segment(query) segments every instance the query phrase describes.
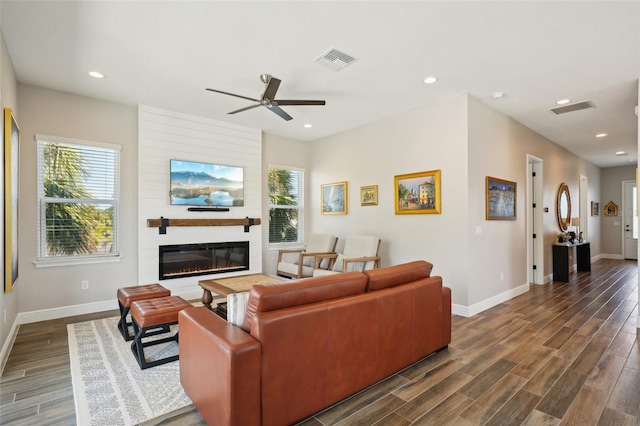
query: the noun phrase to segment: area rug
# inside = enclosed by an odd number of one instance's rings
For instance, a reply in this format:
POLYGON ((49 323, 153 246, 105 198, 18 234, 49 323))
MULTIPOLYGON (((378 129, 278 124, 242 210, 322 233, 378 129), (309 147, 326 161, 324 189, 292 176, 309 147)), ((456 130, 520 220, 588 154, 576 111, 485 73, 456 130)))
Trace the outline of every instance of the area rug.
MULTIPOLYGON (((180 383, 178 361, 142 370, 141 371, 130 349, 131 343, 125 342, 117 328, 118 317, 114 317, 68 325, 69 350, 77 425, 134 425, 191 404, 180 383)), ((150 358, 154 359, 177 353, 178 347, 176 341, 144 348, 150 358)), ((163 338, 162 334, 154 337, 163 338)))

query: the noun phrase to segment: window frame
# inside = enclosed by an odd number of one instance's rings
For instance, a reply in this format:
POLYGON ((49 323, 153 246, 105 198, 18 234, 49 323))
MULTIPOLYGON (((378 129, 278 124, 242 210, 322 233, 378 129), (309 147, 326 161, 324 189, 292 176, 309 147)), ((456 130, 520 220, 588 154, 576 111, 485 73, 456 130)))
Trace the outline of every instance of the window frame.
POLYGON ((37 230, 38 238, 36 259, 33 263, 37 268, 86 264, 117 262, 121 259, 119 242, 120 238, 120 216, 121 194, 120 190, 121 174, 121 145, 41 134, 35 134, 37 154, 36 180, 37 184, 37 230), (94 198, 85 199, 44 197, 44 148, 47 143, 57 143, 67 145, 84 146, 91 149, 105 149, 114 151, 115 157, 113 170, 114 188, 113 199, 109 198, 104 199, 94 198), (51 203, 108 204, 113 206, 112 245, 112 251, 108 253, 101 253, 49 256, 43 255, 46 249, 46 206, 51 203))
POLYGON ((270 216, 267 228, 267 247, 276 249, 297 247, 304 246, 304 216, 305 176, 306 170, 303 168, 292 166, 287 166, 279 164, 267 164, 267 213, 268 215, 271 208, 292 209, 298 209, 298 226, 297 241, 283 242, 269 242, 270 216), (297 205, 288 205, 274 206, 269 203, 269 198, 270 194, 268 190, 269 185, 268 178, 268 174, 271 169, 294 171, 300 173, 299 182, 298 181, 297 205))

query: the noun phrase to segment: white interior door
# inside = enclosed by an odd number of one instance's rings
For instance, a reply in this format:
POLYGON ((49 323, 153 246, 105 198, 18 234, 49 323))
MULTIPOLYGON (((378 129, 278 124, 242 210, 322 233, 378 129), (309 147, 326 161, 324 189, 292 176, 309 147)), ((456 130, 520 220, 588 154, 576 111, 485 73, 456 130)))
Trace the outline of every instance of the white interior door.
POLYGON ((638 251, 638 224, 637 201, 637 190, 635 181, 623 181, 623 220, 624 244, 624 259, 637 259, 638 251))

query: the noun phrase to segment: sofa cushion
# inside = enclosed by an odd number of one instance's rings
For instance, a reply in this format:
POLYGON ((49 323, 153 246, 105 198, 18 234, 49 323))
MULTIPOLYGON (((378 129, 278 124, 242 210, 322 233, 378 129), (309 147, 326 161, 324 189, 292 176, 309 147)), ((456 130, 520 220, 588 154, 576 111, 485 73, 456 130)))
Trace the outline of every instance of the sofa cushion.
POLYGON ((367 291, 374 291, 404 284, 424 278, 429 277, 433 266, 431 263, 424 261, 415 261, 390 267, 363 271, 368 278, 368 282, 367 291))
POLYGON ((240 292, 238 293, 232 293, 227 296, 227 321, 235 326, 242 327, 244 320, 246 312, 247 303, 249 295, 249 292, 240 292))
POLYGON ((254 316, 258 312, 265 312, 335 299, 358 294, 364 293, 367 285, 367 277, 362 273, 356 272, 304 279, 288 284, 277 284, 279 283, 256 285, 251 289, 247 306, 247 310, 242 328, 250 333, 254 316))

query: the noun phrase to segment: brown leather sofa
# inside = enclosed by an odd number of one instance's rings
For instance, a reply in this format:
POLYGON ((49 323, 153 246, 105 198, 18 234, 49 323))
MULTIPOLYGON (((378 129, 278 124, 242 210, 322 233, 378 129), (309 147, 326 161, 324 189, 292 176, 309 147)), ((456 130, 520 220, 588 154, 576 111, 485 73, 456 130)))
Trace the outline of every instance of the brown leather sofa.
POLYGON ((429 276, 433 265, 423 260, 362 272, 353 272, 307 279, 281 284, 253 286, 250 294, 243 328, 234 326, 203 307, 188 308, 179 312, 179 349, 181 382, 186 392, 209 425, 287 425, 303 419, 397 372, 434 352, 447 347, 451 340, 451 291, 443 286, 441 276, 429 276))

